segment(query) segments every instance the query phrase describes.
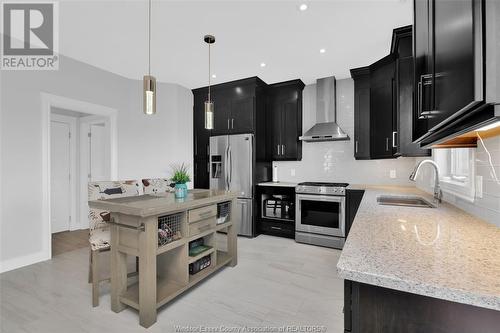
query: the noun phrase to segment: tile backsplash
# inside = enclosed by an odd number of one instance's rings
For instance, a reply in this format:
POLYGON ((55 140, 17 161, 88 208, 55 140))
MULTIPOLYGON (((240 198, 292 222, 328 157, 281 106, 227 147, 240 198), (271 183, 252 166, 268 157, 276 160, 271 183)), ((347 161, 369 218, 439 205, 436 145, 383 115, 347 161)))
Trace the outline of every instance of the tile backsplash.
MULTIPOLYGON (((321 181, 344 182, 355 184, 411 185, 415 185, 408 178, 416 162, 416 158, 403 158, 379 160, 354 160, 354 83, 352 79, 337 80, 337 122, 352 140, 346 141, 320 142, 303 142, 303 155, 301 161, 274 162, 273 165, 278 166, 278 172, 279 180, 295 182, 306 181, 321 181), (391 170, 395 170, 395 178, 390 177, 391 170)), ((305 86, 303 94, 303 132, 312 127, 316 120, 316 84, 305 86)))
MULTIPOLYGON (((468 212, 500 227, 500 136, 490 138, 478 141, 478 145, 475 151, 475 164, 476 182, 481 181, 483 184, 476 184, 476 189, 482 188, 482 193, 476 192, 475 198, 472 202, 461 198, 452 194, 444 192, 443 199, 468 212)), ((426 191, 432 194, 432 188, 431 183, 433 182, 434 174, 430 168, 426 168, 417 179, 417 187, 426 191)))

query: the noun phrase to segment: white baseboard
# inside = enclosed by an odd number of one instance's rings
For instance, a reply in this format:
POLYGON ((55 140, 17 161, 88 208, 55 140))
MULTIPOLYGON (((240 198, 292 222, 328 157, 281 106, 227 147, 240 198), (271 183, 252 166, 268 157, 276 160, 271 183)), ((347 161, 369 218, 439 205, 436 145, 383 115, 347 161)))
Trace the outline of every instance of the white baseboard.
POLYGON ((43 261, 51 259, 50 255, 43 251, 41 251, 36 253, 23 256, 3 261, 0 261, 0 273, 2 273, 33 264, 43 261))

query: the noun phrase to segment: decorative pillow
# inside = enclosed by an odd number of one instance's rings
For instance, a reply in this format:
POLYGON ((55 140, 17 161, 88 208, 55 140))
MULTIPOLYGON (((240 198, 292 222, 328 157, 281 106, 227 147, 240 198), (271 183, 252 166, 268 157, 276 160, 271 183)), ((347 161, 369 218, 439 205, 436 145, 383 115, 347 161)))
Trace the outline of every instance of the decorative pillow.
POLYGON ((168 179, 164 178, 156 178, 152 179, 142 179, 142 183, 144 188, 144 194, 151 194, 169 192, 174 192, 174 188, 172 187, 171 186, 172 182, 168 179))
MULTIPOLYGON (((136 196, 143 194, 143 190, 138 181, 136 180, 131 180, 127 181, 108 181, 92 182, 88 183, 88 200, 103 200, 122 197, 136 196)), ((89 226, 90 230, 101 229, 109 230, 108 222, 110 221, 110 213, 107 211, 91 208, 89 210, 89 226)))

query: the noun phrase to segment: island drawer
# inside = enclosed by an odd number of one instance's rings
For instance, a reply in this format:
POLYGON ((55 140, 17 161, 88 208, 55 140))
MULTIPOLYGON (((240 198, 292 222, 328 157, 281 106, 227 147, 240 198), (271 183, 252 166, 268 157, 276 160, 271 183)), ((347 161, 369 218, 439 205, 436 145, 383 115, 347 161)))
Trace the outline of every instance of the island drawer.
POLYGON ((189 210, 188 215, 188 222, 191 223, 209 218, 214 217, 217 215, 217 205, 209 205, 211 206, 207 206, 195 209, 189 210))
POLYGON ((196 235, 209 230, 216 227, 216 221, 215 217, 214 217, 203 220, 194 223, 190 223, 188 227, 189 231, 189 237, 196 235))

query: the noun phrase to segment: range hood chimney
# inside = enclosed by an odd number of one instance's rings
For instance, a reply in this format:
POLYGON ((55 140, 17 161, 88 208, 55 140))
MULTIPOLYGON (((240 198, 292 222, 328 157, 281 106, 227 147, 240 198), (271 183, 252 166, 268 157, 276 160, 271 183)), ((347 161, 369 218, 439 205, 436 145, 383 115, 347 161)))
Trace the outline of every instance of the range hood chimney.
POLYGON ((344 132, 336 122, 336 80, 334 76, 323 78, 317 80, 316 91, 316 124, 303 135, 299 137, 300 140, 308 142, 337 141, 344 140, 349 140, 349 136, 344 132))

